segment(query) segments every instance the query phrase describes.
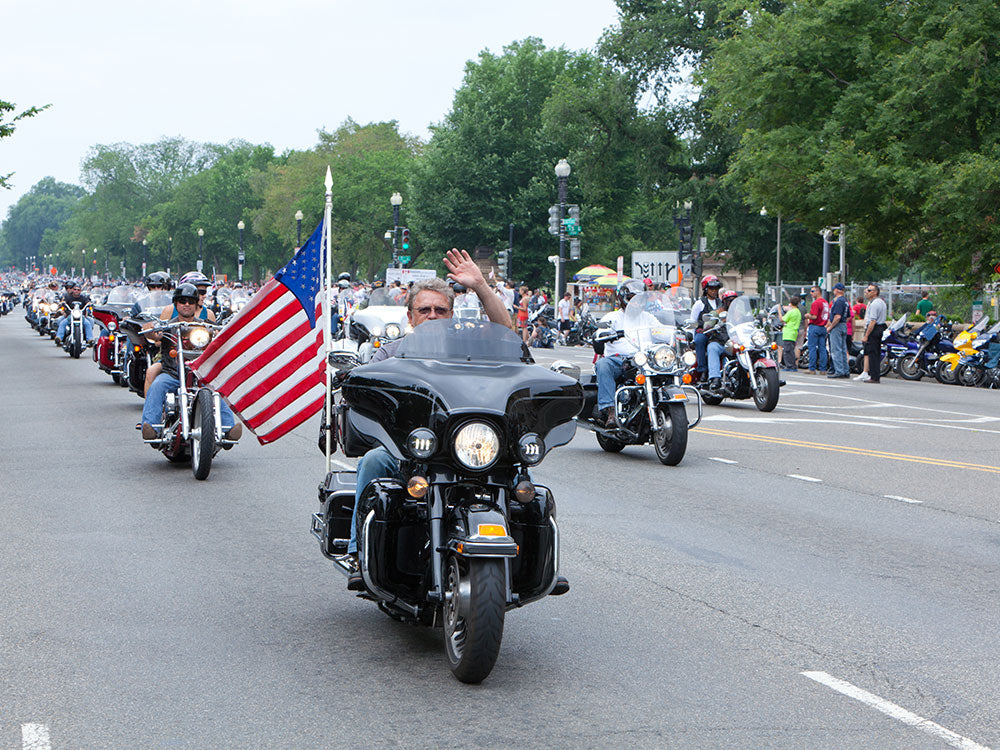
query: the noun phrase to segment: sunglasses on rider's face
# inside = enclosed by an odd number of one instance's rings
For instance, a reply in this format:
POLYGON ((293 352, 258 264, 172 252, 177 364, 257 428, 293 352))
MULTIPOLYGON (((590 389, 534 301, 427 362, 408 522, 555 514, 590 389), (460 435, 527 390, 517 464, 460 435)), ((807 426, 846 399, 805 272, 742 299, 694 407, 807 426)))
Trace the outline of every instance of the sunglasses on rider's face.
POLYGON ((177 298, 177 304, 182 305, 196 305, 198 301, 197 299, 187 298, 177 298))
POLYGON ((414 308, 414 312, 424 316, 431 314, 432 311, 439 316, 447 315, 451 311, 450 308, 432 306, 425 306, 427 307, 414 308))

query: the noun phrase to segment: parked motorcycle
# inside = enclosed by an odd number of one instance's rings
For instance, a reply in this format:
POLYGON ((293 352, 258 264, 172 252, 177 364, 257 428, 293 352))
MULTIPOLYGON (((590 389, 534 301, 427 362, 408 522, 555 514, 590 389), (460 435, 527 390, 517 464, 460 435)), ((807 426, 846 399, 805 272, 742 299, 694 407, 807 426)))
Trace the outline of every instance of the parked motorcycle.
POLYGON ((721 368, 721 385, 716 389, 711 389, 706 381, 697 381, 696 366, 692 360, 689 364, 689 380, 695 382, 702 401, 709 405, 718 405, 726 398, 741 400, 752 398, 758 411, 771 412, 778 403, 781 383, 776 362, 771 357, 778 347, 752 313, 749 298, 741 296, 733 300, 728 310, 706 317, 705 333, 724 326, 728 337, 724 347, 721 368))
MULTIPOLYGON (((598 391, 596 375, 585 376, 581 381, 585 397, 584 407, 576 422, 594 432, 602 449, 612 453, 620 452, 627 445, 642 445, 652 442, 661 464, 678 465, 686 452, 688 430, 699 423, 702 412, 697 390, 681 382, 687 367, 694 363, 694 351, 681 355, 675 316, 674 294, 663 290, 635 294, 626 307, 623 331, 603 329, 596 334, 595 341, 599 348, 622 337, 638 348, 638 353, 626 359, 622 377, 616 385, 614 404, 617 425, 609 428, 600 422, 597 409, 598 391), (686 408, 688 397, 690 391, 699 413, 693 423, 689 423, 686 408)), ((580 378, 580 367, 561 361, 552 365, 562 373, 580 378)))
POLYGON ((936 321, 926 323, 914 334, 918 349, 909 351, 898 359, 896 371, 901 378, 913 381, 918 381, 925 375, 936 376, 941 354, 955 352, 951 339, 947 337, 951 328, 950 323, 942 317, 936 321))
MULTIPOLYGON (((463 682, 479 683, 490 674, 499 653, 506 611, 568 591, 568 583, 559 576, 559 535, 552 491, 534 482, 529 473, 553 448, 570 442, 584 397, 578 381, 536 365, 511 329, 485 321, 449 319, 425 321, 402 341, 394 358, 356 368, 345 377, 336 411, 337 441, 348 456, 362 456, 371 446, 382 445, 399 463, 399 477, 375 480, 362 490, 357 515, 358 560, 366 597, 396 620, 427 626, 442 625, 447 661, 454 675, 463 682)), ((312 516, 312 530, 323 552, 347 575, 352 567, 338 554, 346 552, 357 476, 354 472, 332 471, 320 487, 321 511, 312 516)), ((358 361, 348 353, 337 353, 336 360, 346 371, 358 361)))
POLYGON ((188 322, 165 322, 153 327, 153 331, 160 332, 172 339, 176 358, 179 384, 175 391, 166 395, 161 424, 155 425, 161 436, 144 441, 163 453, 170 462, 181 462, 189 458, 195 479, 204 480, 209 476, 213 460, 219 450, 232 448, 238 442, 225 437, 221 421, 221 396, 201 383, 192 370, 187 367, 187 362, 198 357, 211 340, 213 332, 220 330, 221 326, 203 321, 188 322))
POLYGON ((555 311, 553 305, 545 304, 530 314, 526 328, 531 346, 542 348, 554 348, 559 338, 559 333, 556 329, 553 321, 555 311))
POLYGON ((956 384, 958 380, 958 367, 962 356, 968 356, 976 353, 976 349, 971 346, 976 339, 986 328, 989 323, 988 317, 984 316, 974 325, 958 334, 952 341, 955 351, 941 355, 937 373, 939 381, 946 384, 956 384))
POLYGON ((990 363, 993 359, 990 352, 990 348, 995 342, 1000 330, 1000 322, 981 333, 969 344, 974 353, 962 355, 956 373, 956 379, 959 384, 966 386, 976 387, 984 385, 989 377, 990 363))
POLYGON ((892 370, 897 370, 899 362, 903 356, 918 349, 918 344, 916 340, 906 335, 905 330, 908 314, 903 314, 883 331, 882 337, 880 367, 880 377, 884 377, 892 370))

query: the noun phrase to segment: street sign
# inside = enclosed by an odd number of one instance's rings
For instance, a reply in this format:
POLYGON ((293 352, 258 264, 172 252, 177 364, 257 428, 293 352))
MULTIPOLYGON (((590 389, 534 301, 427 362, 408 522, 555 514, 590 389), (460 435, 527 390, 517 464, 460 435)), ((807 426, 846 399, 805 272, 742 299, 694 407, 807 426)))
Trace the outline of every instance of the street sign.
MULTIPOLYGON (((679 251, 644 251, 632 253, 631 276, 642 279, 649 278, 655 283, 678 283, 677 267, 679 260, 679 251)), ((684 273, 690 273, 689 267, 684 273)))
POLYGON ((579 260, 581 256, 581 239, 575 238, 570 240, 570 260, 579 260))
POLYGON ((402 255, 398 257, 399 262, 404 263, 409 263, 411 259, 411 256, 407 255, 402 255))
POLYGON ((436 278, 437 274, 435 270, 429 269, 387 268, 385 281, 387 285, 391 284, 398 279, 404 287, 411 281, 416 282, 432 278, 436 278))
POLYGON ((1000 262, 998 262, 993 268, 994 272, 998 274, 1000 274, 1000 262))

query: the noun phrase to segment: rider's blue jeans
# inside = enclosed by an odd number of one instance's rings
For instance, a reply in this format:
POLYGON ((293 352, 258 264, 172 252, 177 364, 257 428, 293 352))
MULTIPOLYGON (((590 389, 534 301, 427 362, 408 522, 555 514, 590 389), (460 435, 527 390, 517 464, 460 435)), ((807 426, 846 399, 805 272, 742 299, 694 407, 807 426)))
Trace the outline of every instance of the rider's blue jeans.
MULTIPOLYGON (((70 316, 66 315, 61 318, 57 329, 57 337, 60 341, 64 340, 65 334, 70 321, 70 316)), ((93 334, 93 328, 91 319, 84 315, 82 319, 83 325, 84 337, 86 341, 91 341, 93 334)))
POLYGON ((398 461, 383 447, 379 446, 367 452, 358 463, 357 468, 354 510, 352 515, 348 553, 357 554, 357 545, 356 526, 359 500, 363 491, 372 480, 383 478, 402 478, 398 461))
MULTIPOLYGON (((142 422, 153 425, 160 424, 167 393, 177 389, 179 385, 178 378, 166 372, 161 372, 154 380, 146 394, 142 415, 142 422)), ((221 406, 220 413, 222 427, 226 429, 233 426, 235 422, 234 416, 230 408, 224 400, 220 400, 221 406)))
POLYGON ((696 355, 696 371, 703 374, 707 371, 707 355, 708 339, 705 333, 700 332, 695 334, 694 339, 694 344, 696 355))
POLYGON ((601 410, 613 406, 617 381, 621 376, 624 369, 625 358, 619 354, 600 358, 595 365, 595 373, 597 377, 598 393, 597 408, 601 410))
POLYGON ((830 344, 830 349, 833 361, 833 365, 834 373, 838 375, 849 375, 846 323, 840 322, 833 327, 829 332, 830 344))
POLYGON ((721 357, 724 350, 724 345, 715 340, 708 342, 707 349, 708 373, 710 379, 721 378, 721 357))

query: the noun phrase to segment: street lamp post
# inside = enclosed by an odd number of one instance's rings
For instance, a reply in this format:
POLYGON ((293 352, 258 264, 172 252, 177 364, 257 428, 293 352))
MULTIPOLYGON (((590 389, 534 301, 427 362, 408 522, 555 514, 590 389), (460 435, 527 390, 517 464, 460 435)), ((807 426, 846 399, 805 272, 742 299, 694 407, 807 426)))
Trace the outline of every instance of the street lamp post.
POLYGON ((392 245, 393 267, 398 267, 398 255, 397 251, 399 227, 399 223, 400 207, 403 199, 399 192, 394 192, 389 199, 393 209, 393 227, 392 245))
POLYGON ((558 187, 559 222, 559 248, 555 299, 562 300, 565 290, 566 240, 566 231, 562 221, 565 219, 568 182, 568 178, 571 172, 571 167, 566 159, 562 159, 555 165, 558 187))
POLYGON ((98 251, 96 247, 93 250, 93 259, 92 263, 93 269, 93 276, 97 277, 97 260, 96 256, 98 251))
POLYGON ((239 243, 238 266, 238 281, 242 283, 243 277, 243 267, 245 259, 243 242, 245 225, 244 221, 240 220, 237 225, 239 232, 239 243))
POLYGON ((297 210, 294 217, 296 221, 297 231, 297 249, 301 247, 301 229, 303 217, 303 213, 301 210, 297 210))
POLYGON ((142 273, 142 277, 144 280, 146 276, 147 266, 147 240, 143 238, 142 244, 143 250, 142 273))
POLYGON ((172 237, 168 236, 168 243, 166 259, 166 272, 169 277, 170 274, 170 266, 172 251, 172 237))
POLYGON ((198 259, 196 264, 196 268, 199 273, 203 272, 203 255, 202 257, 204 229, 198 228, 197 232, 198 236, 198 259))
MULTIPOLYGON (((781 233, 782 215, 779 211, 777 219, 776 252, 776 276, 777 298, 776 303, 781 304, 781 272, 780 263, 781 241, 781 233)), ((760 214, 763 218, 768 215, 766 207, 762 207, 760 214)))

